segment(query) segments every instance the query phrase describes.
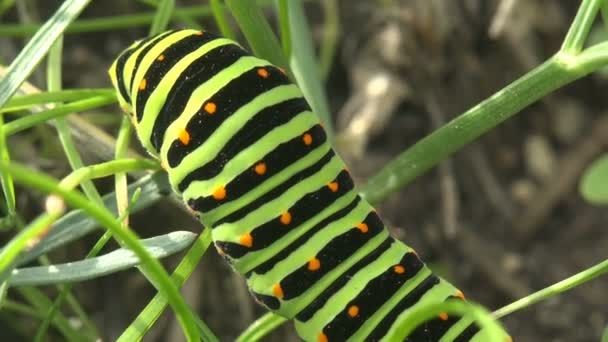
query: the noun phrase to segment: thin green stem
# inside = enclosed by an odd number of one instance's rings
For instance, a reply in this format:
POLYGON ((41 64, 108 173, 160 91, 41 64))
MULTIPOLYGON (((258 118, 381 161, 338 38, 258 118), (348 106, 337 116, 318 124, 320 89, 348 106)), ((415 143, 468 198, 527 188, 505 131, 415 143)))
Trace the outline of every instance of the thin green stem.
POLYGON ((559 53, 514 82, 429 135, 401 154, 370 179, 362 191, 365 198, 372 203, 378 203, 389 194, 406 184, 470 142, 517 113, 527 106, 560 87, 593 71, 608 58, 608 50, 596 48, 593 54, 589 52, 583 53, 584 57, 579 59, 564 53, 559 53))
POLYGON ((225 2, 249 43, 255 55, 265 59, 276 65, 281 67, 289 73, 289 65, 276 36, 255 1, 247 0, 226 0, 225 2))
POLYGON ((161 33, 166 30, 172 15, 175 9, 175 0, 161 0, 159 6, 158 6, 151 26, 149 32, 150 36, 161 33))
POLYGON ((336 0, 326 0, 321 2, 323 7, 325 18, 323 33, 323 37, 319 51, 319 65, 322 79, 326 80, 329 74, 336 51, 337 47, 338 38, 340 34, 340 18, 338 14, 338 5, 336 0))
POLYGON ((220 0, 211 0, 210 5, 217 25, 220 30, 220 33, 225 37, 231 39, 236 40, 236 35, 229 22, 225 14, 225 8, 223 4, 222 4, 220 0))
POLYGON ((265 336, 287 321, 287 319, 283 317, 277 315, 273 313, 266 313, 249 326, 246 330, 242 332, 236 340, 237 342, 260 341, 265 336))
MULTIPOLYGON (((149 12, 150 13, 116 16, 104 18, 88 19, 84 19, 76 21, 66 29, 65 33, 68 34, 117 30, 125 30, 123 29, 139 26, 146 26, 152 23, 155 17, 156 12, 149 12)), ((37 24, 25 25, 8 24, 6 25, 0 25, 0 36, 26 37, 31 35, 37 31, 41 26, 37 24)), ((194 6, 177 9, 173 12, 172 19, 178 19, 184 16, 192 18, 209 16, 213 13, 208 5, 202 5, 200 6, 194 6)))
POLYGON ((497 319, 499 319, 511 313, 522 309, 529 306, 557 295, 600 276, 608 272, 608 259, 602 262, 570 277, 543 289, 516 301, 506 306, 495 311, 493 314, 497 319))
POLYGON ((52 178, 42 173, 32 171, 25 167, 14 165, 7 165, 3 163, 0 166, 0 171, 11 173, 15 180, 44 192, 56 194, 70 205, 81 209, 109 230, 119 239, 123 245, 130 249, 139 257, 142 262, 140 267, 144 273, 152 282, 167 298, 173 308, 186 336, 189 341, 199 341, 199 334, 195 319, 186 303, 160 263, 148 253, 132 230, 123 228, 120 224, 116 222, 113 214, 103 207, 95 205, 80 194, 74 191, 66 191, 52 178))
POLYGON ((289 4, 287 0, 278 0, 277 3, 278 10, 279 26, 283 51, 284 55, 289 59, 291 55, 291 39, 289 11, 289 4))
POLYGON ((79 89, 55 91, 44 92, 31 94, 20 96, 15 96, 8 101, 5 106, 0 109, 0 113, 22 110, 27 109, 33 106, 54 102, 64 102, 81 100, 98 96, 111 97, 115 96, 115 89, 103 88, 105 89, 79 89))
MULTIPOLYGON (((2 173, 0 176, 0 183, 2 187, 3 192, 7 210, 7 215, 8 219, 12 221, 16 216, 16 204, 15 191, 12 177, 8 174, 2 173)), ((4 115, 0 112, 0 161, 6 163, 10 163, 10 154, 8 149, 7 140, 6 126, 4 123, 4 115)))
MULTIPOLYGON (((20 118, 4 125, 4 131, 7 136, 14 134, 50 120, 65 116, 75 112, 87 110, 99 107, 113 103, 116 101, 115 95, 110 96, 98 96, 70 103, 42 112, 20 118)), ((67 129, 69 132, 69 127, 67 129)))
POLYGON ((582 0, 582 2, 564 40, 560 51, 572 54, 576 54, 582 50, 587 39, 592 26, 604 0, 582 0))
MULTIPOLYGON (((137 341, 142 339, 160 316, 167 305, 167 301, 166 297, 159 293, 150 301, 137 317, 121 335, 118 339, 117 342, 137 341)), ((171 277, 177 287, 182 287, 185 282, 191 275, 199 263, 202 257, 212 242, 211 233, 210 229, 205 229, 194 242, 187 253, 176 268, 171 277)), ((199 320, 202 340, 206 342, 215 342, 219 340, 204 323, 199 320)))

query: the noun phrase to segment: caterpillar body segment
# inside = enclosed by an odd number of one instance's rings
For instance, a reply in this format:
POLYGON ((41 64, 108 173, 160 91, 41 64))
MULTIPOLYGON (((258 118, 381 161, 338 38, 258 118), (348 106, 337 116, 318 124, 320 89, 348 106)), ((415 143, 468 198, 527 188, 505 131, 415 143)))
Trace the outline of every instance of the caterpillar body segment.
MULTIPOLYGON (((143 146, 159 160, 168 173, 172 187, 193 211, 198 213, 203 224, 211 229, 216 248, 246 280, 255 299, 278 314, 294 320, 299 335, 306 341, 391 341, 391 335, 413 308, 430 303, 464 299, 463 294, 446 281, 432 274, 411 248, 391 237, 374 209, 358 195, 344 163, 330 146, 323 128, 296 86, 291 83, 283 70, 251 55, 234 42, 207 32, 191 30, 173 30, 135 42, 114 61, 109 72, 121 106, 131 118, 143 146)), ((483 332, 468 320, 443 314, 419 326, 406 341, 443 341, 442 337, 451 331, 452 341, 485 341, 483 332)))

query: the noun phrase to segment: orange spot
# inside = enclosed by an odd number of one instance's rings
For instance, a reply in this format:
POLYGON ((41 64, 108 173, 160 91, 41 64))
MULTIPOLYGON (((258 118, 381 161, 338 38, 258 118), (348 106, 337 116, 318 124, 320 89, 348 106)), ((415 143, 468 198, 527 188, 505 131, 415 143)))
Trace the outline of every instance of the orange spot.
POLYGON ((147 83, 146 79, 142 79, 140 82, 139 86, 139 90, 142 91, 146 89, 147 83))
POLYGON ((162 54, 157 57, 157 61, 163 61, 165 58, 166 57, 162 54))
POLYGON ((358 229, 363 233, 367 233, 368 231, 368 225, 365 223, 360 223, 355 227, 358 229))
POLYGON ((347 312, 350 317, 353 318, 357 316, 359 312, 359 307, 355 305, 352 305, 348 308, 347 312))
POLYGON ((308 262, 308 270, 313 271, 315 271, 321 268, 320 260, 315 257, 315 258, 310 259, 308 262))
POLYGON ((320 342, 328 342, 328 339, 326 335, 322 332, 318 335, 317 341, 320 342))
POLYGON ((291 214, 287 211, 288 212, 283 213, 280 218, 280 222, 285 225, 289 225, 287 224, 291 223, 292 218, 291 214))
POLYGON ((266 69, 262 68, 261 68, 257 70, 257 74, 261 77, 263 78, 267 78, 269 77, 269 73, 266 69))
POLYGON ((263 175, 266 173, 267 169, 267 167, 265 163, 263 162, 261 162, 257 164, 254 169, 255 173, 259 175, 263 175))
POLYGON ((253 246, 253 238, 250 233, 245 233, 247 234, 243 234, 239 239, 240 244, 246 247, 250 247, 249 248, 253 246))
POLYGON ((302 139, 305 145, 309 146, 310 145, 311 145, 313 140, 311 135, 308 133, 307 133, 303 135, 302 139))
POLYGON ((222 200, 226 198, 226 192, 225 187, 221 186, 214 191, 212 195, 214 199, 218 200, 222 200))
POLYGON ((327 185, 329 189, 333 192, 337 192, 339 188, 339 184, 338 183, 334 181, 335 182, 331 182, 327 185))
POLYGON ((217 108, 216 104, 213 102, 207 102, 204 106, 204 110, 209 114, 213 114, 216 112, 217 108))
POLYGON ((274 296, 280 299, 282 299, 284 295, 283 290, 280 284, 281 283, 278 283, 274 285, 273 284, 272 291, 274 295, 274 296))
POLYGON ((189 132, 185 129, 181 129, 178 134, 178 138, 183 145, 188 145, 190 141, 190 137, 191 139, 189 132))
POLYGON ((405 267, 404 267, 401 265, 395 265, 393 268, 394 272, 398 274, 402 274, 405 273, 405 267))
POLYGON ((466 300, 465 297, 464 293, 461 291, 457 291, 455 295, 458 298, 462 300, 466 300))
POLYGON ((445 313, 441 313, 438 315, 439 319, 443 320, 444 321, 448 320, 448 318, 449 318, 447 313, 443 312, 445 313))

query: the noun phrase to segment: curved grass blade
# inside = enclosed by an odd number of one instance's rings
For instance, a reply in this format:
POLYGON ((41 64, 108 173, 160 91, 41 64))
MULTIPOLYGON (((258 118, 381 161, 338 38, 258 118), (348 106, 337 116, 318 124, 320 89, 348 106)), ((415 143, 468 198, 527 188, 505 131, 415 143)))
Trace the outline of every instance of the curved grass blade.
MULTIPOLYGON (((96 278, 130 268, 140 264, 140 259, 130 250, 125 248, 121 248, 109 253, 93 258, 74 262, 44 266, 27 267, 13 270, 12 274, 8 281, 11 286, 34 286, 83 281, 96 278)), ((185 231, 177 231, 171 233, 146 239, 140 241, 147 250, 150 255, 158 259, 163 258, 178 252, 190 245, 197 235, 193 233, 185 231)))

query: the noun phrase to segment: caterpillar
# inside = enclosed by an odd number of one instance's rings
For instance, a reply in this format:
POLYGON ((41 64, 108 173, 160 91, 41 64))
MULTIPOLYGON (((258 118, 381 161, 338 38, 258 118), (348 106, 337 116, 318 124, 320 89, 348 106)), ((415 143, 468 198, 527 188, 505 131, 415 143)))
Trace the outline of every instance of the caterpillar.
MULTIPOLYGON (((131 118, 138 137, 145 149, 160 162, 167 173, 172 187, 206 227, 211 228, 215 248, 246 281, 256 301, 278 314, 293 320, 298 335, 306 341, 330 342, 341 341, 388 341, 414 307, 449 300, 464 300, 464 295, 448 282, 433 274, 419 258, 414 250, 391 236, 372 206, 359 196, 347 168, 333 149, 323 128, 296 85, 292 84, 282 69, 250 54, 235 42, 208 32, 184 29, 169 31, 137 41, 122 52, 108 70, 121 107, 131 118)), ((408 336, 407 342, 438 341, 449 332, 454 341, 488 341, 481 328, 464 318, 441 314, 420 326, 408 336)))

